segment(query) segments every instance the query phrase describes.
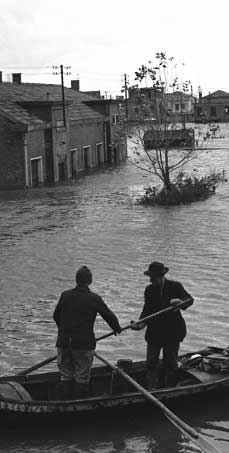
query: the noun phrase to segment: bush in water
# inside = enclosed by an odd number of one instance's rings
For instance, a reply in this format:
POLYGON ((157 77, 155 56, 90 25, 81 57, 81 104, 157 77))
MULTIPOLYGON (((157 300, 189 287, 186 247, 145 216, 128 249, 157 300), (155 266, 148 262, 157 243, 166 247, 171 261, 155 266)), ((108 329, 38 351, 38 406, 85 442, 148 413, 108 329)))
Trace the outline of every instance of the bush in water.
POLYGON ((199 178, 194 175, 187 175, 181 171, 170 186, 169 190, 164 187, 156 186, 145 188, 144 194, 140 197, 138 201, 140 204, 153 205, 178 205, 184 203, 188 203, 203 200, 214 194, 217 186, 222 182, 227 182, 225 171, 219 172, 214 171, 210 174, 199 178))

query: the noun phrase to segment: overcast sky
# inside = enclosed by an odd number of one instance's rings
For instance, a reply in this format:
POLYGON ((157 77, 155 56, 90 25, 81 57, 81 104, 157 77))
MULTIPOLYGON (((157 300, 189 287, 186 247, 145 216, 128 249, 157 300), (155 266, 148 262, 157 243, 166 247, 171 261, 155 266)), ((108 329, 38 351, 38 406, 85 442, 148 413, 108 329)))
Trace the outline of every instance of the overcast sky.
POLYGON ((204 94, 217 89, 229 90, 229 29, 228 24, 229 0, 193 0, 189 2, 182 0, 112 0, 0 0, 1 10, 0 20, 1 34, 1 59, 0 68, 3 72, 3 80, 10 81, 10 72, 22 72, 22 81, 60 83, 60 75, 52 76, 52 65, 62 65, 71 66, 71 76, 65 76, 65 85, 70 86, 70 80, 80 78, 80 90, 100 90, 118 95, 122 85, 122 76, 125 72, 129 77, 130 84, 134 84, 134 73, 141 64, 145 64, 152 59, 157 51, 164 51, 170 56, 174 56, 181 68, 180 77, 185 80, 190 78, 195 93, 201 85, 204 94))

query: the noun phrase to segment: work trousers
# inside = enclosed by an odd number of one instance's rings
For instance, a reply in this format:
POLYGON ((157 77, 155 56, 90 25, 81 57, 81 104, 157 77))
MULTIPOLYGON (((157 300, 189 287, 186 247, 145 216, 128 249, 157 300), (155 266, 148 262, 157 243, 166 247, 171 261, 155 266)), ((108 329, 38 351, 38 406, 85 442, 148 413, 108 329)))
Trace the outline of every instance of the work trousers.
POLYGON ((177 379, 177 370, 178 366, 177 362, 178 354, 180 343, 179 341, 172 341, 174 342, 163 343, 147 342, 147 388, 157 387, 161 384, 167 386, 175 386, 177 379), (161 350, 163 351, 164 382, 160 382, 159 371, 158 366, 159 362, 159 358, 161 350))
POLYGON ((76 383, 88 384, 90 379, 90 375, 93 362, 94 354, 94 350, 79 350, 69 347, 65 348, 57 348, 57 361, 62 380, 70 380, 74 379, 76 383))

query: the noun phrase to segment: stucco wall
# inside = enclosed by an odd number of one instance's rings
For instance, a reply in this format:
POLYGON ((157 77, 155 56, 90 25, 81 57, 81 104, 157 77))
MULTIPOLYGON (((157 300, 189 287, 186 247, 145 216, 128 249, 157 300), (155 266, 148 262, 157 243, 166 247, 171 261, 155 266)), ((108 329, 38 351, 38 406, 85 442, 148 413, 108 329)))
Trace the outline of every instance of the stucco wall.
POLYGON ((64 175, 63 179, 68 179, 70 176, 69 161, 68 157, 69 153, 69 137, 70 129, 69 131, 68 109, 66 106, 65 110, 66 124, 61 126, 61 124, 63 121, 63 111, 61 107, 54 107, 52 110, 52 134, 53 146, 54 154, 53 152, 54 166, 54 181, 58 181, 61 179, 60 170, 60 166, 63 166, 64 175))
POLYGON ((70 166, 70 173, 72 174, 71 156, 71 152, 75 150, 73 158, 73 167, 76 166, 75 171, 80 171, 89 168, 93 168, 99 165, 99 161, 98 156, 97 149, 96 145, 102 144, 100 152, 100 164, 104 162, 105 159, 104 154, 104 127, 103 122, 75 122, 71 121, 70 126, 70 154, 69 158, 70 166))
POLYGON ((24 149, 23 132, 16 130, 16 126, 5 118, 0 116, 0 189, 13 188, 21 188, 25 187, 25 176, 24 153, 24 149))
POLYGON ((33 130, 35 131, 31 131, 26 134, 27 150, 27 154, 28 174, 29 186, 32 186, 33 182, 32 183, 31 172, 31 161, 34 159, 38 159, 39 157, 41 161, 41 165, 42 173, 40 183, 44 183, 46 180, 46 170, 45 151, 45 147, 44 130, 33 130))

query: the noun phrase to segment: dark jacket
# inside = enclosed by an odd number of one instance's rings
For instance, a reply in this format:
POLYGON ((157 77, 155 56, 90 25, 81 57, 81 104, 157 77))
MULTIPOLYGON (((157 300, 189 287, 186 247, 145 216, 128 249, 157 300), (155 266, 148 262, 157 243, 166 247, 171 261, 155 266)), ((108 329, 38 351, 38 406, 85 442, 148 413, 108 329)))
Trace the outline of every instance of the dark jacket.
MULTIPOLYGON (((186 335, 186 324, 181 314, 180 310, 173 311, 166 313, 146 322, 147 327, 145 336, 146 342, 153 342, 162 344, 174 341, 183 341, 186 335)), ((144 297, 145 295, 145 302, 140 318, 141 319, 170 306, 170 300, 178 298, 184 301, 192 296, 184 289, 181 283, 165 279, 164 286, 162 292, 157 286, 156 288, 151 284, 146 287, 144 297)), ((193 304, 193 299, 192 299, 185 308, 193 304)))
POLYGON ((53 316, 58 328, 58 336, 56 346, 59 347, 66 347, 70 345, 74 348, 81 350, 90 350, 94 349, 96 344, 94 332, 93 330, 96 316, 99 313, 102 317, 115 332, 120 332, 121 327, 115 314, 109 309, 100 296, 94 293, 86 286, 78 285, 74 288, 63 292, 54 312, 53 316))

